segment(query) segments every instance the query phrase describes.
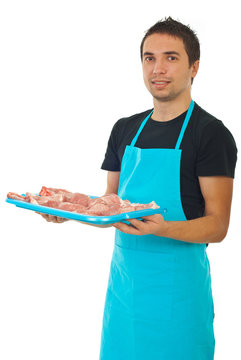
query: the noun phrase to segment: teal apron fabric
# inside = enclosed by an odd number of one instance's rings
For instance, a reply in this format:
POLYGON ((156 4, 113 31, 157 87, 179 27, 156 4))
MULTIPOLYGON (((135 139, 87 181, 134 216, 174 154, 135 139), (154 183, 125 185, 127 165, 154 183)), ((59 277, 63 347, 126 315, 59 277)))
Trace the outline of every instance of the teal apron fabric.
MULTIPOLYGON (((210 360, 214 359, 215 340, 213 328, 214 312, 209 261, 206 252, 206 244, 196 244, 153 235, 135 236, 116 230, 115 241, 106 296, 101 339, 100 360, 210 360)), ((164 216, 165 220, 176 221, 187 221, 182 207, 180 189, 180 175, 181 153, 180 145, 194 106, 192 100, 185 118, 175 149, 141 149, 134 146, 151 113, 146 117, 140 127, 130 146, 126 146, 125 152, 122 160, 118 194, 123 199, 127 199, 133 202, 148 203, 154 200, 160 207, 168 209, 164 216)))

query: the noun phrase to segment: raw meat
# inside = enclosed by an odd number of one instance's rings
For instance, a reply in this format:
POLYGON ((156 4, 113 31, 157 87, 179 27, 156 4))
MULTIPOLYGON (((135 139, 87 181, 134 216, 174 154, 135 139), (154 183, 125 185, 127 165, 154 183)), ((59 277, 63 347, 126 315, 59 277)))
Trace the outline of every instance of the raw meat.
POLYGON ((72 193, 68 191, 63 189, 49 188, 48 188, 44 186, 42 186, 42 188, 39 194, 40 196, 44 195, 45 196, 50 196, 56 194, 70 194, 72 193))
POLYGON ((25 197, 15 193, 11 192, 10 191, 7 195, 7 197, 12 199, 17 200, 25 201, 25 197))
POLYGON ((90 197, 84 194, 78 193, 69 193, 64 195, 64 201, 69 202, 74 204, 78 204, 84 206, 84 207, 88 207, 90 205, 90 201, 91 201, 90 197))
POLYGON ((79 193, 73 193, 63 189, 49 188, 43 186, 39 194, 41 196, 53 196, 62 195, 63 197, 63 199, 59 201, 69 202, 70 203, 84 205, 82 206, 88 207, 89 205, 90 197, 86 195, 79 193))
POLYGON ((28 193, 24 196, 9 192, 6 197, 14 199, 40 205, 77 213, 87 215, 108 216, 115 215, 127 212, 148 209, 156 209, 160 207, 153 201, 148 204, 131 203, 129 200, 122 200, 117 194, 109 194, 93 199, 87 195, 79 193, 73 193, 64 189, 48 188, 43 186, 39 194, 39 195, 28 193))

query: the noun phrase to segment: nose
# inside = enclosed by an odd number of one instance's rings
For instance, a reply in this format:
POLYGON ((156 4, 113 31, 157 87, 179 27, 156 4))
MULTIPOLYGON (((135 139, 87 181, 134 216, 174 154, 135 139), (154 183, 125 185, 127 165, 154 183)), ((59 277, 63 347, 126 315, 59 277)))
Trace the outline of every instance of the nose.
POLYGON ((156 61, 153 69, 153 73, 156 74, 163 74, 167 72, 167 68, 165 62, 163 60, 160 60, 156 61))

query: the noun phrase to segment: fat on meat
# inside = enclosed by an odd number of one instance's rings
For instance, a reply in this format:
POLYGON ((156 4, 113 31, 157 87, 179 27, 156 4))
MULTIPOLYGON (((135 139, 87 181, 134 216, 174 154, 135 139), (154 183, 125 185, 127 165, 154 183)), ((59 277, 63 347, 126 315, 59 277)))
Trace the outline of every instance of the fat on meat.
POLYGON ((70 194, 72 193, 68 191, 68 190, 52 188, 48 188, 44 186, 42 186, 41 191, 40 189, 39 195, 44 196, 51 196, 55 194, 70 194))

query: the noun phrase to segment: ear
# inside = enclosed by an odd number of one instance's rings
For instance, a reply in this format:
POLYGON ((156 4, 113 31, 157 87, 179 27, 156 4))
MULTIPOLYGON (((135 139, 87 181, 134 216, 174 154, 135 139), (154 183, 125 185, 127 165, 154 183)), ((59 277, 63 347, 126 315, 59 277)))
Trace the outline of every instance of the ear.
POLYGON ((200 61, 198 60, 196 60, 192 66, 192 76, 190 77, 195 78, 196 75, 198 71, 199 67, 199 65, 200 61))

